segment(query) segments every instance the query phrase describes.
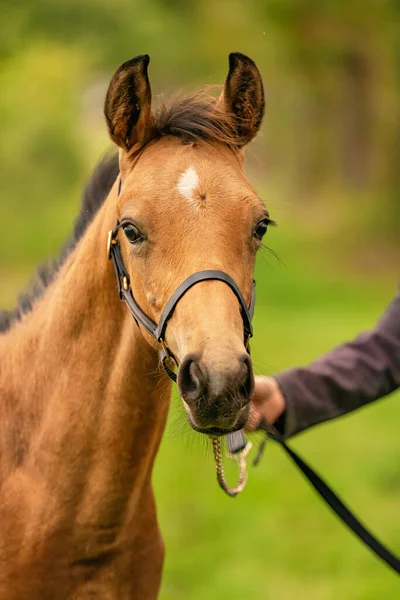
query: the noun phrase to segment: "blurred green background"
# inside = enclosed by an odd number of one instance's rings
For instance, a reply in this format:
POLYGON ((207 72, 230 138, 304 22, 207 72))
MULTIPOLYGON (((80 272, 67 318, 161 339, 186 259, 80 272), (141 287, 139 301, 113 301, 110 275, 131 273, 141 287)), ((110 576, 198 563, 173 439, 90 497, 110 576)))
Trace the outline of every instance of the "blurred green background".
MULTIPOLYGON (((107 83, 116 67, 130 57, 144 52, 151 55, 150 73, 154 98, 211 83, 222 83, 226 74, 228 52, 241 51, 255 59, 263 75, 268 103, 263 132, 247 151, 248 172, 279 226, 268 234, 267 243, 280 258, 263 249, 257 262, 257 304, 253 356, 257 372, 267 373, 305 362, 372 325, 394 293, 399 273, 400 95, 400 4, 394 0, 253 0, 245 1, 185 0, 1 0, 0 47, 0 298, 2 307, 10 307, 38 261, 56 255, 79 209, 81 189, 96 161, 109 146, 102 115, 102 105, 107 83)), ((179 400, 175 397, 155 472, 155 486, 167 553, 161 600, 267 600, 278 597, 284 600, 374 600, 400 598, 399 580, 352 537, 322 504, 277 447, 270 446, 260 467, 251 470, 248 487, 241 496, 231 501, 217 488, 211 452, 205 440, 185 427, 179 400)), ((399 394, 355 414, 319 427, 293 440, 293 445, 309 458, 384 541, 400 552, 400 443, 398 435, 399 394)))

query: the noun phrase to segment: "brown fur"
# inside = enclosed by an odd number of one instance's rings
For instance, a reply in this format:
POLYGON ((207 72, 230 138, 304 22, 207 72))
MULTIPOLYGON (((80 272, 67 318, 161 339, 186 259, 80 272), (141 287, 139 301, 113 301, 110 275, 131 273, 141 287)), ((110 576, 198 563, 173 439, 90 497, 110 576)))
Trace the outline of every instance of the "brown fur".
MULTIPOLYGON (((119 198, 115 182, 104 202, 99 201, 92 220, 46 287, 42 287, 33 307, 0 336, 0 483, 0 597, 9 600, 154 600, 158 594, 163 558, 163 544, 158 527, 150 476, 167 417, 171 383, 158 366, 158 344, 137 327, 119 299, 112 264, 106 258, 106 238, 117 217, 135 222, 142 228, 147 241, 132 246, 120 231, 122 252, 136 299, 144 311, 156 322, 171 293, 188 274, 206 268, 222 269, 233 277, 249 302, 257 246, 252 230, 266 212, 243 173, 242 159, 237 150, 244 142, 239 136, 235 145, 223 137, 220 117, 194 97, 154 116, 150 109, 146 57, 137 57, 123 78, 117 73, 112 82, 105 110, 110 133, 120 147, 120 168, 123 185, 119 198), (200 178, 193 205, 176 190, 180 176, 192 165, 200 178), (136 115, 131 106, 133 89, 136 115)), ((188 355, 199 355, 215 386, 233 386, 237 377, 233 366, 244 353, 242 323, 237 300, 226 285, 212 281, 198 284, 183 297, 168 326, 166 341, 181 364, 188 355)))

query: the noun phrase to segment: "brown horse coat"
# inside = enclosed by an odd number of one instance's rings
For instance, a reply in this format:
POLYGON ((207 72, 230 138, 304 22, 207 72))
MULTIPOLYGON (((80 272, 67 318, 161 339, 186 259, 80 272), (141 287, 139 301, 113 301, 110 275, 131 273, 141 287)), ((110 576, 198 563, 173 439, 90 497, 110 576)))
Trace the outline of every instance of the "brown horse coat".
MULTIPOLYGON (((75 242, 55 272, 46 275, 34 298, 25 298, 21 310, 0 316, 0 518, 0 598, 6 600, 152 600, 158 595, 164 551, 158 526, 150 475, 167 418, 171 383, 158 365, 158 343, 137 327, 118 296, 112 264, 106 258, 107 233, 118 219, 126 224, 120 233, 122 251, 136 299, 145 312, 156 322, 169 296, 187 275, 205 268, 221 269, 232 275, 247 301, 250 297, 255 257, 268 221, 267 212, 243 173, 241 148, 253 138, 261 123, 264 107, 262 82, 254 62, 242 55, 233 53, 224 90, 217 102, 196 93, 152 114, 146 55, 124 63, 113 77, 107 95, 105 113, 111 137, 120 148, 119 163, 122 191, 118 197, 115 160, 100 166, 91 183, 76 231, 75 242)), ((200 428, 223 422, 238 426, 246 417, 254 378, 243 345, 242 321, 237 300, 225 284, 210 281, 198 284, 183 297, 168 326, 167 341, 185 372, 179 387, 192 425, 200 428)))

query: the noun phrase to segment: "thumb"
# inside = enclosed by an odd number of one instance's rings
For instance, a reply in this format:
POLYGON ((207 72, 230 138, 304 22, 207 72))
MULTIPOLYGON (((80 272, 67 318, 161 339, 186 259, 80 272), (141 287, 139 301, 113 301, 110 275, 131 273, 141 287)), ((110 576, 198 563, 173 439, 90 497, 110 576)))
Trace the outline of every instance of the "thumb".
POLYGON ((255 379, 255 392, 251 400, 249 417, 245 429, 249 431, 253 431, 259 428, 261 421, 263 420, 272 425, 285 409, 285 401, 283 396, 276 381, 273 377, 257 376, 255 379))

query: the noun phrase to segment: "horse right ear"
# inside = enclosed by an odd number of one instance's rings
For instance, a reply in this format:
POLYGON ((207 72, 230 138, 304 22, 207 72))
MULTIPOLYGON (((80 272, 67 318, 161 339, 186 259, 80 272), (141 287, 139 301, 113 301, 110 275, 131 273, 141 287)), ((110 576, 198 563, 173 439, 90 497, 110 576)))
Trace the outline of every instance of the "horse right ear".
POLYGON ((148 55, 140 55, 122 64, 115 73, 110 83, 106 96, 104 112, 111 139, 120 147, 128 152, 135 147, 144 144, 151 129, 151 89, 147 72, 150 59, 148 55))
POLYGON ((242 147, 250 142, 259 131, 264 113, 265 106, 263 84, 260 73, 255 63, 249 57, 237 52, 229 54, 229 70, 223 91, 218 102, 218 106, 224 108, 227 113, 230 117, 237 139, 237 146, 242 147))

